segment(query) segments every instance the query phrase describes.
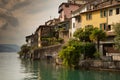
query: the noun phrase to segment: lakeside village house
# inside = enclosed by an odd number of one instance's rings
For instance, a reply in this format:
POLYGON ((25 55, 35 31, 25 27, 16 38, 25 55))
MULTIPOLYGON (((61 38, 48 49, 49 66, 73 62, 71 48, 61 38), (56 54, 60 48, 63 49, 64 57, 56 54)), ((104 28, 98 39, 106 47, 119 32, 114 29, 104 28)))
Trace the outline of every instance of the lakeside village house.
POLYGON ((112 57, 114 61, 115 60, 119 60, 120 62, 120 52, 114 49, 114 43, 113 38, 114 40, 115 35, 112 24, 115 23, 120 22, 120 0, 68 0, 68 2, 66 3, 62 3, 59 7, 58 14, 59 12, 59 18, 56 18, 52 20, 47 20, 49 21, 45 22, 45 25, 40 25, 35 32, 35 33, 29 36, 26 36, 26 41, 28 46, 36 46, 40 47, 44 46, 48 46, 44 39, 42 38, 48 37, 62 38, 64 41, 65 44, 70 38, 74 38, 73 35, 74 32, 79 28, 83 28, 86 26, 93 25, 94 27, 98 27, 98 28, 103 30, 105 31, 107 35, 107 39, 105 41, 101 41, 100 44, 100 48, 101 56, 103 56, 112 57), (56 36, 57 34, 57 37, 56 36))

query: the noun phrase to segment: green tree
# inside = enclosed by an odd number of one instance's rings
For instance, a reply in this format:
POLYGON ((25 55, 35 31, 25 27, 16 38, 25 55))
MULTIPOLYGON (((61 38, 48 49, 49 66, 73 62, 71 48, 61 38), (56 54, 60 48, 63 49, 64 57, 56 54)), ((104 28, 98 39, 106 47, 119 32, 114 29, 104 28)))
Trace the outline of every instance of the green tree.
POLYGON ((91 42, 91 41, 89 37, 92 32, 95 28, 92 27, 94 26, 86 26, 84 29, 80 28, 75 31, 74 36, 74 37, 79 39, 79 40, 83 42, 83 41, 87 42, 91 42))
POLYGON ((63 64, 67 66, 70 66, 71 68, 72 65, 77 66, 81 57, 81 54, 83 54, 85 58, 94 58, 94 54, 96 50, 95 45, 92 43, 88 42, 84 43, 86 42, 81 42, 77 40, 72 39, 72 40, 69 41, 67 45, 65 45, 59 53, 59 57, 63 60, 63 64))
POLYGON ((97 50, 99 53, 99 49, 100 41, 105 39, 106 35, 106 33, 104 31, 97 28, 93 30, 91 36, 90 34, 90 39, 97 42, 97 50))
POLYGON ((120 50, 120 23, 115 23, 117 24, 113 24, 113 25, 116 35, 114 39, 115 44, 115 48, 119 50, 120 50))
POLYGON ((94 58, 95 57, 94 54, 96 51, 95 44, 94 44, 90 42, 85 42, 87 43, 83 43, 84 51, 83 50, 84 54, 83 52, 84 56, 85 59, 90 58, 94 58))
POLYGON ((21 50, 22 51, 18 52, 21 58, 22 56, 25 57, 27 56, 27 53, 28 55, 31 49, 31 47, 26 45, 27 44, 25 44, 21 46, 21 50))
POLYGON ((81 41, 83 41, 84 37, 83 32, 84 34, 84 30, 81 28, 80 28, 75 31, 73 36, 76 38, 77 38, 81 41))
POLYGON ((81 42, 77 40, 73 39, 69 41, 68 44, 70 46, 76 47, 75 48, 77 51, 78 52, 81 54, 83 54, 85 58, 94 58, 94 54, 96 50, 95 45, 94 43, 90 42, 81 42))
POLYGON ((63 64, 66 66, 72 67, 73 65, 76 66, 78 65, 81 54, 80 55, 81 52, 79 48, 80 48, 80 43, 78 41, 74 40, 70 40, 67 45, 62 48, 63 49, 59 52, 59 56, 62 60, 63 58, 63 64))

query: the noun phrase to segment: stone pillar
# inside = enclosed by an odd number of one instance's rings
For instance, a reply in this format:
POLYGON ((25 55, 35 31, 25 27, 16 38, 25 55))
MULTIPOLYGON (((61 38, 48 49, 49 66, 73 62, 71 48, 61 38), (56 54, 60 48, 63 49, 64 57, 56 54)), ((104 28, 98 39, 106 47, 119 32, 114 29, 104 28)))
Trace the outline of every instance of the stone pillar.
POLYGON ((99 50, 101 54, 99 55, 102 56, 103 56, 103 44, 101 44, 99 50))

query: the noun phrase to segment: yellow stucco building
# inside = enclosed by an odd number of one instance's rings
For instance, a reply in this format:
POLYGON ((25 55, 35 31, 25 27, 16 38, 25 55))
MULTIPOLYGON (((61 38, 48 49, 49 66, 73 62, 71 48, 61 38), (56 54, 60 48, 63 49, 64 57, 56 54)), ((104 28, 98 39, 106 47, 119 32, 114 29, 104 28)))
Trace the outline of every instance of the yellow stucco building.
POLYGON ((98 9, 100 10, 95 10, 82 13, 81 12, 82 23, 81 21, 82 27, 83 28, 86 26, 91 25, 95 27, 100 28, 104 30, 106 29, 107 21, 107 10, 105 9, 98 9))
POLYGON ((98 8, 92 9, 89 10, 80 14, 81 16, 81 25, 83 29, 85 26, 92 25, 95 27, 99 28, 108 32, 110 31, 114 31, 113 30, 112 24, 115 23, 116 23, 120 22, 120 2, 114 0, 111 4, 111 2, 107 2, 102 5, 104 6, 100 5, 102 4, 98 5, 98 8))

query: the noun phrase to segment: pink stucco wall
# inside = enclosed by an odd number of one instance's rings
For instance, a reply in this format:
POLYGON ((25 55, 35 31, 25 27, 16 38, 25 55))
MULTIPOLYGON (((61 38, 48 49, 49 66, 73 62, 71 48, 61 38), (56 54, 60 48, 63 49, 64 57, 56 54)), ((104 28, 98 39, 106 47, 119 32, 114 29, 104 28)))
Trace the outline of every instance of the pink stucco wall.
POLYGON ((61 6, 63 10, 61 11, 60 16, 60 21, 64 21, 66 16, 66 18, 70 18, 71 16, 71 11, 74 11, 78 9, 80 7, 78 5, 70 4, 69 3, 69 7, 65 7, 65 4, 64 4, 61 6))

